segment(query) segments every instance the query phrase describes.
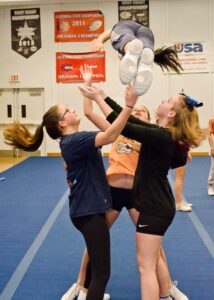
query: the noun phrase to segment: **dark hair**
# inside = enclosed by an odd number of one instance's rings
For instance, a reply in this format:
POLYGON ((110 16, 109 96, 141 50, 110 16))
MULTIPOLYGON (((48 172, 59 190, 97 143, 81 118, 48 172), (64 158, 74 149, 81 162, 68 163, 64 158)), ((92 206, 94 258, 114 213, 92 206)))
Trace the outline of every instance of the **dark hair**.
POLYGON ((56 139, 62 136, 62 134, 59 125, 60 116, 58 112, 58 105, 52 107, 44 114, 42 123, 38 127, 33 135, 27 128, 27 127, 17 122, 14 123, 5 128, 4 133, 5 143, 16 148, 26 151, 36 151, 40 146, 43 140, 44 133, 43 132, 43 127, 44 125, 48 134, 52 139, 56 139))
POLYGON ((177 52, 174 46, 170 47, 163 46, 163 47, 156 49, 154 53, 155 54, 154 61, 154 62, 160 66, 162 70, 170 71, 171 70, 176 72, 177 73, 181 73, 181 72, 183 69, 181 65, 178 60, 177 52))

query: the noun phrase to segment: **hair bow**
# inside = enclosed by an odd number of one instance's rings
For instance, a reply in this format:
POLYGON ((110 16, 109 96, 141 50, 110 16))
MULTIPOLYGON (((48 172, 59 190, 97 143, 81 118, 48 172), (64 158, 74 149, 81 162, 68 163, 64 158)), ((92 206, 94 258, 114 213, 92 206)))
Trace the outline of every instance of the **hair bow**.
POLYGON ((193 108, 193 107, 197 107, 195 108, 203 106, 203 102, 199 102, 198 100, 194 99, 193 98, 189 96, 184 93, 183 94, 183 89, 181 94, 180 92, 180 95, 183 95, 185 98, 185 102, 186 100, 187 105, 193 108))

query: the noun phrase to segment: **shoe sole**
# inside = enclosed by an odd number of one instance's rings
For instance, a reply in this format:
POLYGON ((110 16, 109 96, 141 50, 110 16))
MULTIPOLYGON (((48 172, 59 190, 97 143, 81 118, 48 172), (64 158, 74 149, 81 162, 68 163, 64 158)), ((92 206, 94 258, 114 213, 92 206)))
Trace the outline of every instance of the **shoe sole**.
POLYGON ((62 297, 61 300, 75 300, 78 296, 80 291, 75 289, 77 288, 75 287, 73 288, 71 288, 71 290, 66 292, 62 297))
POLYGON ((134 83, 134 87, 135 91, 138 96, 145 94, 150 87, 152 82, 153 78, 151 70, 143 70, 139 72, 135 78, 134 83))
MULTIPOLYGON (((121 60, 119 72, 120 82, 121 80, 122 84, 127 84, 131 82, 134 78, 136 76, 137 70, 137 63, 132 60, 128 55, 126 57, 126 54, 122 60, 121 60)), ((137 40, 133 40, 129 50, 130 55, 132 55, 139 56, 140 57, 143 45, 142 42, 136 39, 137 40)))
POLYGON ((142 51, 140 58, 140 62, 141 62, 147 65, 152 65, 154 61, 154 55, 153 51, 149 48, 144 48, 142 51))
POLYGON ((176 208, 177 211, 186 212, 191 212, 192 210, 193 209, 188 209, 176 208))
POLYGON ((138 96, 145 94, 150 87, 153 79, 152 72, 152 66, 154 59, 154 54, 152 50, 148 48, 144 48, 142 51, 139 62, 138 66, 141 64, 143 64, 143 68, 141 71, 137 72, 137 74, 135 78, 134 85, 135 90, 138 96))
POLYGON ((128 58, 124 58, 121 62, 119 76, 120 74, 120 80, 122 84, 127 84, 131 82, 135 76, 137 71, 137 66, 133 61, 133 60, 127 57, 128 58))

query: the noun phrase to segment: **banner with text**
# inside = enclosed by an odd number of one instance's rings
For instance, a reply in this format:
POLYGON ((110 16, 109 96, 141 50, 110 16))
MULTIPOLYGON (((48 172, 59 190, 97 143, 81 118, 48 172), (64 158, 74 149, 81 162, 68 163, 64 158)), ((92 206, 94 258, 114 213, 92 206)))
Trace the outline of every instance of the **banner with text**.
POLYGON ((41 48, 41 36, 40 13, 40 8, 28 8, 23 9, 11 9, 11 25, 12 45, 12 49, 27 59, 28 58, 35 53, 41 48))
POLYGON ((99 37, 99 36, 104 30, 104 17, 101 11, 97 10, 98 11, 84 11, 62 12, 55 12, 54 17, 55 15, 55 42, 81 42, 90 41, 94 39, 99 37))
POLYGON ((136 0, 134 1, 118 1, 118 13, 119 21, 123 21, 128 20, 136 21, 144 25, 145 26, 149 27, 149 0, 136 0))
POLYGON ((93 72, 93 82, 105 81, 105 52, 101 52, 79 53, 73 53, 58 52, 56 55, 56 83, 65 82, 83 82, 83 80, 80 71, 80 67, 86 64, 92 68, 93 72))
POLYGON ((193 43, 189 42, 185 42, 183 43, 176 43, 175 45, 177 52, 179 60, 182 66, 185 73, 205 72, 209 72, 209 66, 208 43, 204 42, 195 42, 193 43))

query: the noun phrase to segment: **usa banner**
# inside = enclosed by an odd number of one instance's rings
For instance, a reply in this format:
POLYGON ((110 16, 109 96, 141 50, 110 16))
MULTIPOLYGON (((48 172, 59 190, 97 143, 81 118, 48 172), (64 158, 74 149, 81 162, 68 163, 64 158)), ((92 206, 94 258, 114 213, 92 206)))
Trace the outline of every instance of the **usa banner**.
POLYGON ((74 53, 56 52, 56 82, 58 83, 63 82, 61 83, 72 82, 83 82, 83 80, 80 71, 80 67, 86 64, 92 68, 93 72, 93 81, 99 82, 100 81, 105 81, 106 76, 105 75, 105 52, 101 52, 79 53, 74 53))
POLYGON ((11 25, 12 45, 12 49, 18 53, 26 58, 28 58, 36 52, 41 48, 41 39, 40 16, 40 8, 30 8, 28 9, 15 9, 11 10, 11 25))
POLYGON ((182 43, 177 43, 176 42, 175 47, 177 51, 179 62, 181 63, 183 70, 184 73, 194 73, 209 72, 209 53, 208 49, 209 49, 208 43, 204 42, 180 42, 182 43))
POLYGON ((104 30, 104 17, 101 11, 86 11, 64 12, 55 12, 54 17, 55 15, 55 42, 79 42, 90 41, 94 39, 99 37, 99 36, 104 30))

